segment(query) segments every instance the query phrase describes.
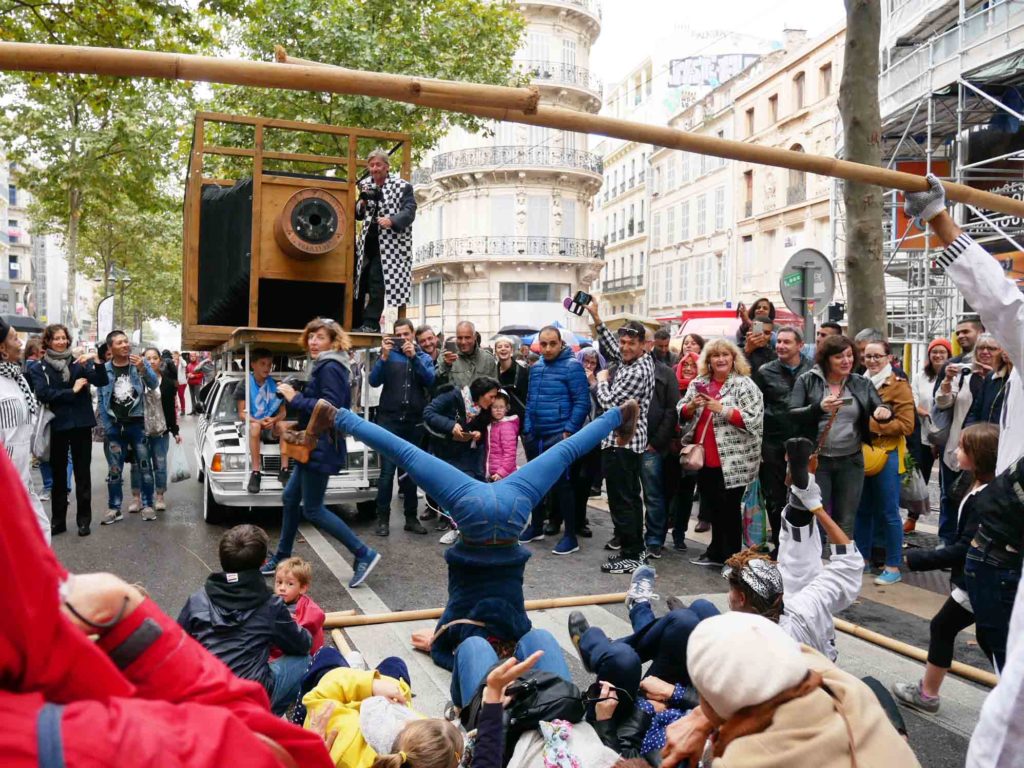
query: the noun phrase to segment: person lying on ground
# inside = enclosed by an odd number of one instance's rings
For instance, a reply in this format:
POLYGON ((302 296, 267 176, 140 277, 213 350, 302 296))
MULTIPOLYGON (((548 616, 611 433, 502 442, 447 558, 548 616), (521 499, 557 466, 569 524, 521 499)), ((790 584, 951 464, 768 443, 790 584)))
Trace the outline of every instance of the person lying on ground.
POLYGON ((0 750, 5 768, 28 768, 60 764, 68 768, 102 765, 216 768, 235 762, 240 754, 252 768, 329 768, 331 761, 322 739, 271 715, 266 689, 254 682, 240 679, 193 640, 138 589, 109 573, 70 574, 46 545, 32 516, 30 502, 8 457, 0 451, 0 488, 4 488, 4 534, 0 539, 0 553, 10 568, 0 602, 4 620, 0 633, 0 750))
POLYGON ((662 767, 673 768, 685 760, 711 768, 787 766, 814 766, 818 768, 837 768, 887 766, 919 766, 918 760, 888 719, 873 691, 857 678, 841 670, 815 650, 794 641, 779 625, 764 617, 736 610, 702 621, 691 636, 687 650, 689 671, 700 698, 700 706, 672 727, 663 756, 662 767))
MULTIPOLYGON (((481 481, 343 408, 339 409, 324 401, 318 402, 306 430, 318 435, 332 429, 352 436, 391 459, 411 475, 418 486, 452 516, 461 534, 461 540, 444 553, 449 566, 448 602, 434 634, 414 636, 414 647, 430 653, 436 664, 450 670, 453 666, 455 649, 469 636, 493 638, 499 644, 502 659, 532 626, 525 613, 523 593, 523 570, 531 552, 518 542, 532 510, 571 463, 583 457, 614 430, 618 442, 627 443, 637 427, 639 408, 635 400, 616 407, 503 479, 490 483, 481 481)), ((496 386, 474 398, 483 407, 498 393, 496 386)))
POLYGON ((283 714, 298 692, 298 687, 309 661, 311 633, 297 624, 282 598, 270 592, 259 570, 267 555, 268 535, 256 526, 246 524, 232 527, 221 538, 218 551, 223 572, 210 574, 203 588, 191 594, 177 620, 183 629, 241 678, 254 680, 264 686, 271 698, 271 706, 275 714, 283 714), (284 655, 273 661, 269 661, 270 647, 278 647, 284 655))

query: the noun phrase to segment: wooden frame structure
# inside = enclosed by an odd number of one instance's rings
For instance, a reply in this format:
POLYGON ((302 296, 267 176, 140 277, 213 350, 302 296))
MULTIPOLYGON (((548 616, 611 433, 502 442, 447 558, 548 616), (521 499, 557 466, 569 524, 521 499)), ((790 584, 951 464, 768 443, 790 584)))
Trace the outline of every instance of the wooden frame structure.
MULTIPOLYGON (((410 180, 412 143, 410 134, 258 117, 203 112, 196 115, 185 193, 183 275, 183 344, 186 348, 200 350, 213 349, 237 332, 244 333, 247 342, 278 349, 294 347, 296 330, 260 328, 258 318, 259 280, 263 277, 317 281, 322 270, 321 262, 290 261, 285 268, 271 254, 276 248, 268 242, 267 228, 271 223, 263 213, 266 190, 275 187, 298 190, 313 187, 326 190, 339 199, 347 211, 354 211, 359 174, 366 169, 366 161, 360 155, 360 142, 373 142, 390 147, 397 145, 401 154, 400 177, 410 180), (199 323, 199 240, 200 206, 203 188, 210 185, 230 186, 237 180, 204 176, 204 160, 211 155, 251 159, 253 184, 250 280, 247 328, 199 323), (266 150, 266 133, 271 130, 328 134, 347 149, 343 155, 316 154, 266 150), (302 179, 264 168, 266 160, 340 167, 344 173, 337 178, 302 179), (250 146, 230 146, 207 143, 210 124, 230 124, 251 127, 253 134, 250 146)), ((354 295, 355 223, 350 215, 346 222, 346 233, 337 249, 343 258, 334 271, 344 276, 339 282, 346 286, 343 318, 338 318, 346 329, 351 328, 354 295)), ((352 334, 353 346, 366 347, 379 342, 377 334, 352 334)))

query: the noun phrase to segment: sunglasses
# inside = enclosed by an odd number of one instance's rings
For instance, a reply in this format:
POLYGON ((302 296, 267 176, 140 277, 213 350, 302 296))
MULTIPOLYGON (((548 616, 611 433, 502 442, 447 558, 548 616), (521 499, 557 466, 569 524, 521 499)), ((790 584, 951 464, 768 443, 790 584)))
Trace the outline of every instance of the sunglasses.
MULTIPOLYGON (((603 683, 599 681, 594 681, 587 689, 583 697, 583 703, 588 706, 594 704, 604 701, 613 700, 613 696, 602 696, 603 683)), ((614 700, 627 702, 631 707, 634 703, 634 697, 624 689, 614 686, 609 688, 617 694, 614 700)))
POLYGON ((617 334, 620 338, 624 336, 627 336, 631 338, 639 338, 640 333, 639 330, 631 327, 622 327, 618 329, 617 334))

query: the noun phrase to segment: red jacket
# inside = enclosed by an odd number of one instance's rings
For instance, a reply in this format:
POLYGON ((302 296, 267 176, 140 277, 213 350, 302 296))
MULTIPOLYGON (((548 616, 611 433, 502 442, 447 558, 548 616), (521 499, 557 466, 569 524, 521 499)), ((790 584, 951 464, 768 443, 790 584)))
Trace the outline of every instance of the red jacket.
POLYGON ((328 768, 333 765, 320 737, 271 715, 267 694, 259 684, 241 680, 190 638, 149 599, 94 643, 60 611, 59 586, 69 575, 43 540, 22 483, 5 453, 0 450, 0 513, 4 534, 0 538, 0 554, 9 567, 5 589, 0 592, 0 717, 0 754, 5 768, 30 768, 60 764, 43 758, 47 747, 59 749, 68 768, 117 765, 213 767, 234 764, 244 755, 246 765, 270 768, 294 765, 328 768), (124 643, 145 623, 154 637, 138 646, 119 670, 110 653, 127 651, 124 643), (52 714, 52 728, 44 727, 52 714))
MULTIPOLYGON (((310 655, 314 655, 323 645, 324 640, 323 627, 325 619, 325 612, 305 593, 299 597, 294 606, 288 606, 296 622, 310 633, 312 639, 310 655)), ((269 659, 273 660, 280 657, 282 653, 278 647, 271 648, 269 659)))

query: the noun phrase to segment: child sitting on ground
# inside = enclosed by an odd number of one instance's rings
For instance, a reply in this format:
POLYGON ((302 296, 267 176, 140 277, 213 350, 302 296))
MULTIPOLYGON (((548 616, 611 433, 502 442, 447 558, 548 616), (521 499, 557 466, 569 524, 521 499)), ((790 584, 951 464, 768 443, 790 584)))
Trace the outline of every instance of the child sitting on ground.
POLYGON ((503 391, 499 391, 493 400, 490 409, 492 420, 488 427, 487 472, 487 476, 490 481, 497 481, 516 472, 517 441, 520 428, 518 415, 507 415, 509 410, 509 396, 503 391))
POLYGON ((267 689, 274 714, 283 714, 295 698, 308 663, 311 644, 311 633, 297 624, 282 599, 269 591, 258 569, 267 556, 268 537, 265 531, 254 525, 245 524, 231 528, 222 537, 219 544, 219 557, 223 572, 210 574, 204 587, 191 595, 179 615, 178 622, 187 633, 230 668, 238 677, 259 682, 267 689), (279 647, 285 655, 272 662, 268 662, 271 646, 279 647))
MULTIPOLYGON (((306 629, 312 637, 311 655, 316 653, 323 645, 323 628, 325 617, 324 611, 320 607, 307 593, 311 584, 312 570, 310 563, 299 557, 291 557, 278 564, 275 574, 274 593, 282 599, 298 625, 306 629)), ((273 647, 269 658, 273 660, 283 655, 279 648, 273 647)))

